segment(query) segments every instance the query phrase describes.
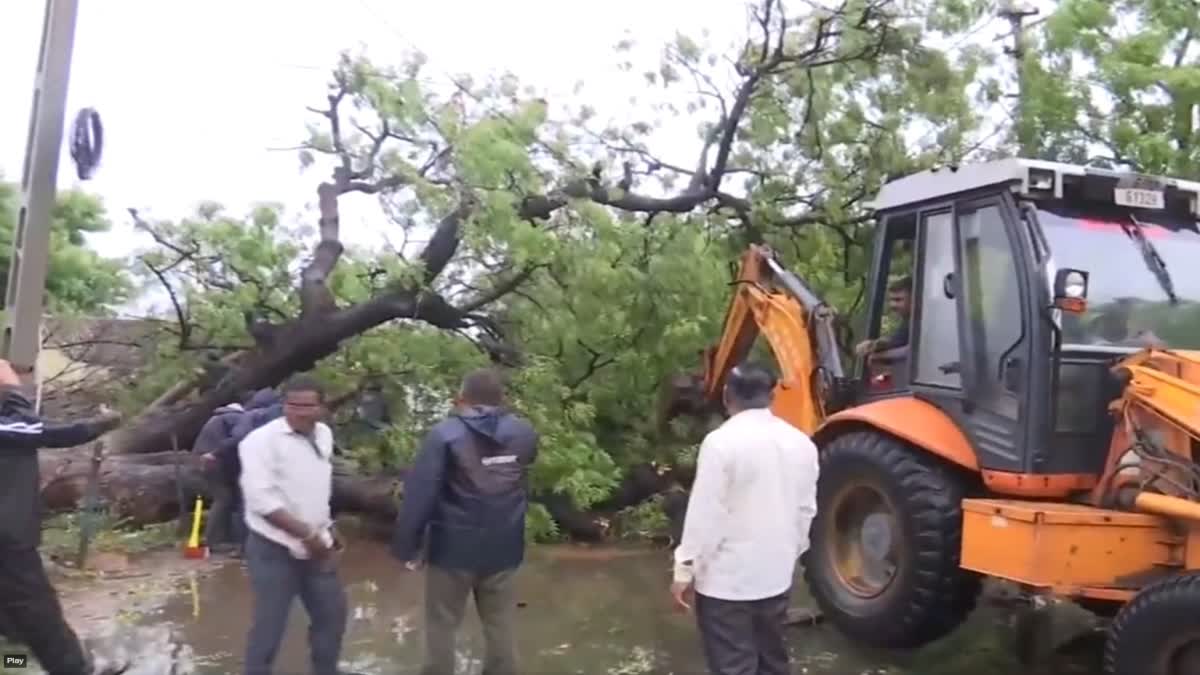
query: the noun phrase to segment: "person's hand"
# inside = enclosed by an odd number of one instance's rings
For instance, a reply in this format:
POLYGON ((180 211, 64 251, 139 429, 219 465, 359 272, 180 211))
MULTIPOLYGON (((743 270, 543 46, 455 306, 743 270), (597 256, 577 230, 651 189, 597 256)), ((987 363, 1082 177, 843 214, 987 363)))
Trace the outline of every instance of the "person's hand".
POLYGON ((861 356, 867 355, 873 351, 876 341, 874 340, 864 340, 856 345, 855 350, 856 355, 861 356))
POLYGON ((419 559, 415 560, 407 561, 404 564, 405 569, 411 572, 416 572, 421 571, 424 567, 424 562, 419 559))
POLYGON ((676 581, 671 584, 670 591, 675 604, 677 608, 685 612, 691 612, 694 599, 694 586, 692 582, 682 582, 676 581))
POLYGON ((315 531, 301 542, 312 560, 321 560, 328 556, 333 550, 332 544, 326 541, 323 531, 315 531))

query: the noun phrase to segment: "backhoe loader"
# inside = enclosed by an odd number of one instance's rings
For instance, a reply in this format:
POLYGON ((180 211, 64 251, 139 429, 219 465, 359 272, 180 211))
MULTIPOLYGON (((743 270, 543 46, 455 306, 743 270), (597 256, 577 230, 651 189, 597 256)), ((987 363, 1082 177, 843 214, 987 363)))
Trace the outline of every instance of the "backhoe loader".
POLYGON ((853 640, 883 648, 917 648, 953 631, 973 609, 984 578, 1008 579, 1030 592, 1067 598, 1112 619, 1103 658, 1107 675, 1195 675, 1200 673, 1200 228, 1200 183, 1055 163, 1015 158, 925 171, 886 183, 873 203, 876 227, 867 316, 868 336, 851 374, 843 371, 832 310, 767 247, 753 246, 743 255, 720 342, 705 352, 703 375, 676 381, 666 415, 711 412, 719 406, 724 377, 762 335, 781 371, 773 411, 816 439, 821 455, 817 516, 803 563, 809 590, 830 622, 853 640), (899 330, 882 350, 888 290, 896 291, 898 279, 911 280, 899 330))

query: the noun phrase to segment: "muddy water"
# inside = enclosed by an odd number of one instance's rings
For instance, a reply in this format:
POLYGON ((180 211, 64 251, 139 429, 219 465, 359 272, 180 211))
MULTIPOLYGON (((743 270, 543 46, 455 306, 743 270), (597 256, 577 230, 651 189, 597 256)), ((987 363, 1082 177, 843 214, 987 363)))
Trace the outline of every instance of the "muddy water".
MULTIPOLYGON (((666 598, 667 552, 660 550, 539 547, 532 550, 520 580, 520 647, 524 673, 636 674, 698 674, 704 672, 692 619, 673 612, 666 598)), ((231 563, 200 579, 184 577, 174 585, 173 595, 156 611, 141 617, 126 639, 142 657, 135 658, 136 674, 161 675, 168 673, 237 673, 253 604, 244 569, 231 563), (165 665, 168 653, 180 662, 174 670, 165 665), (154 656, 136 647, 154 643, 154 656)), ((900 655, 875 653, 850 645, 827 626, 789 628, 794 673, 898 675, 983 675, 1085 673, 1095 649, 1085 649, 1086 659, 1049 658, 1033 668, 1019 666, 1013 655, 1013 613, 986 605, 954 636, 916 652, 900 655)), ((416 673, 420 664, 422 635, 421 576, 403 572, 380 544, 356 541, 343 560, 342 572, 352 609, 343 656, 346 669, 371 675, 416 673)), ((277 666, 278 674, 307 673, 306 618, 297 602, 277 666)), ((478 623, 469 613, 460 638, 461 672, 478 673, 481 651, 478 623)), ((801 594, 792 604, 804 607, 810 600, 801 594)), ((1078 630, 1078 622, 1068 618, 1067 629, 1078 630)))

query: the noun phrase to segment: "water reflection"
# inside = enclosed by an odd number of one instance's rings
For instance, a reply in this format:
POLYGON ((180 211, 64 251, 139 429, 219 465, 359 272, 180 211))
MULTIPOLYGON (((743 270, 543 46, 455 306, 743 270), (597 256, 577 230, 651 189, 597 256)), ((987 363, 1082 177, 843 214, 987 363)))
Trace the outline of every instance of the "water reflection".
MULTIPOLYGON (((524 673, 639 675, 645 673, 684 675, 705 672, 691 618, 672 611, 665 589, 669 565, 665 551, 608 549, 592 553, 565 547, 546 547, 533 550, 519 580, 519 646, 524 673)), ((1034 670, 1018 666, 1012 655, 1012 619, 1009 613, 986 608, 975 613, 966 626, 947 639, 919 651, 901 655, 877 653, 852 646, 828 627, 793 628, 789 636, 794 672, 887 675, 945 675, 961 673, 980 675, 1087 673, 1085 666, 1056 661, 1034 670)), ((352 607, 343 654, 346 669, 372 675, 403 675, 418 672, 422 650, 422 578, 393 563, 382 545, 361 541, 345 556, 342 572, 352 607)), ((244 570, 238 565, 230 565, 197 582, 193 597, 190 580, 182 580, 178 593, 155 615, 142 618, 143 631, 159 631, 133 639, 144 654, 175 655, 180 662, 176 674, 231 673, 240 670, 240 653, 250 621, 252 600, 244 570), (187 647, 172 647, 172 640, 187 647)), ((306 618, 299 603, 295 604, 276 670, 281 674, 307 672, 306 618)), ((477 621, 470 612, 460 636, 460 673, 478 673, 483 646, 477 621)), ((160 660, 141 664, 133 675, 160 675, 173 671, 160 660)), ((808 598, 797 597, 794 604, 804 605, 808 598)))

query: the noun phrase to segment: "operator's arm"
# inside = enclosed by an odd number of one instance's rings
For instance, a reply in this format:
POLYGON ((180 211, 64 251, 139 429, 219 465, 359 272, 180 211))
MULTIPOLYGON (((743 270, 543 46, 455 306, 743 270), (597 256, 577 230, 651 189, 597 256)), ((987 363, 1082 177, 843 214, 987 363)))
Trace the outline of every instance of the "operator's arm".
POLYGON ((446 444, 439 429, 435 428, 425 438, 412 467, 404 481, 403 496, 400 512, 397 517, 392 545, 393 556, 405 562, 417 560, 421 552, 425 533, 441 492, 446 468, 446 444))
POLYGON ((715 552, 725 533, 729 517, 725 502, 728 479, 725 456, 726 451, 714 434, 708 434, 701 446, 697 460, 697 471, 689 499, 680 543, 674 554, 674 578, 676 582, 687 583, 694 579, 696 567, 715 552))
POLYGON ((875 347, 875 351, 883 351, 900 348, 908 345, 910 335, 909 321, 906 316, 892 333, 888 336, 877 341, 875 347))

